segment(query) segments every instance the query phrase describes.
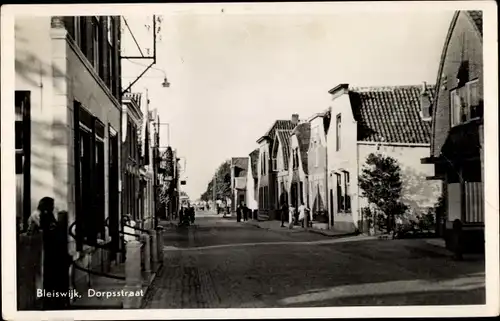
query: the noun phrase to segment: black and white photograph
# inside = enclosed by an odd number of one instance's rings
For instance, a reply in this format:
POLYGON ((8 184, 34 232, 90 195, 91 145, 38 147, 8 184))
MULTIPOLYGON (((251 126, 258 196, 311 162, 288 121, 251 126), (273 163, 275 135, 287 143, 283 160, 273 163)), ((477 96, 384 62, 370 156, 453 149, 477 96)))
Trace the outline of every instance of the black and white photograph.
POLYGON ((9 5, 2 7, 1 209, 2 213, 2 275, 3 317, 10 320, 67 317, 74 319, 290 318, 305 317, 484 316, 499 315, 499 271, 497 9, 495 1, 397 2, 383 2, 95 4, 61 5, 9 5))

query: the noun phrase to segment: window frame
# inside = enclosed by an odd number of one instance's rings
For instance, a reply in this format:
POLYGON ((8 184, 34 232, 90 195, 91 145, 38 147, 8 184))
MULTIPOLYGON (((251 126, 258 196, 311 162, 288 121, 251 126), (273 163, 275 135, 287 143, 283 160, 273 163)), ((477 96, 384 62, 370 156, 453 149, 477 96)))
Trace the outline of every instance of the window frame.
POLYGON ((100 76, 102 76, 100 70, 100 65, 101 43, 101 24, 99 18, 100 17, 93 16, 91 17, 92 25, 92 35, 91 33, 92 39, 92 61, 91 61, 94 68, 100 76))
POLYGON ((340 151, 341 147, 341 124, 342 120, 341 117, 341 113, 340 113, 336 115, 336 151, 340 151))
POLYGON ((461 86, 455 87, 449 91, 450 107, 450 121, 451 127, 453 127, 475 120, 483 118, 479 110, 480 108, 480 100, 478 90, 479 79, 477 78, 467 82, 461 86), (472 105, 472 91, 471 89, 474 84, 476 87, 476 96, 477 102, 475 106, 472 105), (473 108, 476 108, 475 116, 472 117, 473 108), (460 102, 460 106, 457 106, 457 102, 460 102), (465 92, 465 102, 463 96, 465 92))
POLYGON ((344 209, 345 213, 351 213, 351 204, 350 185, 350 174, 347 170, 343 172, 344 176, 344 192, 343 190, 344 196, 344 209))
POLYGON ((336 181, 337 208, 337 212, 339 213, 343 213, 344 212, 342 194, 342 177, 340 173, 335 173, 336 181))

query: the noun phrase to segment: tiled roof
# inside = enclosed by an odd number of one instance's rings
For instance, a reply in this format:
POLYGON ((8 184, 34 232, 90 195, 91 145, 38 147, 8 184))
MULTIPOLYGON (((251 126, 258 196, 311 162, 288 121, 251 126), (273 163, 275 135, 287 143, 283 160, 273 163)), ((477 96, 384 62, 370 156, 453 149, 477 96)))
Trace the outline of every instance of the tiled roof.
POLYGON ((238 177, 246 177, 246 176, 248 169, 248 157, 233 157, 231 160, 231 165, 239 169, 240 169, 240 171, 238 177))
POLYGON ((294 126, 291 120, 276 120, 274 124, 271 127, 262 137, 267 137, 271 139, 274 139, 275 134, 277 129, 278 130, 293 130, 294 126))
MULTIPOLYGON (((417 86, 370 87, 350 89, 349 94, 355 118, 358 122, 358 141, 364 141, 398 143, 430 143, 431 123, 428 121, 423 121, 420 115, 420 95, 422 88, 421 84, 417 86)), ((430 97, 434 97, 434 86, 426 85, 429 91, 430 97)))
POLYGON ((140 111, 141 105, 141 100, 142 94, 140 93, 132 93, 128 92, 124 94, 123 98, 125 99, 129 99, 135 102, 139 108, 140 111))
POLYGON ((309 147, 311 131, 311 127, 309 122, 305 122, 297 125, 291 134, 296 136, 299 144, 299 148, 302 165, 305 174, 309 173, 308 172, 308 156, 307 154, 309 147))
POLYGON ((283 155, 284 167, 285 170, 288 170, 290 151, 290 146, 291 130, 277 130, 277 136, 279 137, 281 144, 282 151, 283 155))
POLYGON ((469 16, 473 21, 478 30, 482 37, 483 33, 483 18, 482 11, 478 10, 469 10, 471 11, 466 11, 469 16))
POLYGON ((258 165, 259 153, 259 149, 256 149, 249 154, 250 158, 252 174, 254 178, 257 178, 258 176, 257 172, 258 170, 258 165))

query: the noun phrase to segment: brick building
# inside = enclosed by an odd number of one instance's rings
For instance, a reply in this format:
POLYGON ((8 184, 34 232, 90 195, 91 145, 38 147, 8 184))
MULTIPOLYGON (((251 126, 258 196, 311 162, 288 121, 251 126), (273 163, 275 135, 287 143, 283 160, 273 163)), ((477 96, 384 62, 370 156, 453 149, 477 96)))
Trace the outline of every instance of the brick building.
POLYGON ((330 110, 310 117, 308 121, 311 125, 311 133, 310 142, 308 150, 308 192, 307 206, 312 210, 313 227, 330 228, 332 220, 328 214, 327 199, 328 187, 327 158, 327 142, 326 140, 330 124, 331 115, 330 110))
POLYGON ((274 139, 277 130, 291 130, 298 124, 298 115, 294 114, 291 120, 276 120, 271 127, 262 137, 257 140, 259 147, 258 178, 258 193, 257 197, 259 206, 259 215, 260 219, 274 219, 276 217, 276 211, 278 208, 278 198, 277 175, 276 171, 273 170, 271 153, 273 150, 274 139))
POLYGON ((408 205, 416 215, 427 211, 427 209, 434 206, 441 191, 440 184, 425 179, 432 171, 432 166, 420 164, 420 158, 428 153, 430 145, 431 119, 428 110, 434 91, 433 86, 404 86, 353 88, 346 84, 340 84, 328 92, 332 95, 331 123, 327 138, 328 150, 328 164, 329 182, 328 205, 333 221, 333 229, 350 232, 363 229, 364 218, 361 209, 369 205, 362 195, 362 191, 358 185, 358 178, 362 173, 362 169, 370 153, 379 153, 396 159, 401 169, 403 186, 402 201, 408 205))
POLYGON ((454 221, 462 222, 464 235, 471 250, 484 249, 484 131, 483 108, 483 58, 482 11, 457 11, 453 17, 443 48, 437 79, 437 90, 434 102, 429 108, 432 115, 432 125, 430 157, 423 157, 422 163, 434 164, 434 175, 428 178, 443 182, 445 216, 444 234, 448 248, 452 246, 453 226, 454 221))
MULTIPOLYGON (((117 242, 120 204, 119 200, 121 84, 120 44, 120 17, 102 16, 70 17, 26 17, 18 16, 15 23, 16 168, 18 209, 16 213, 19 231, 24 230, 29 216, 36 208, 40 199, 47 196, 54 198, 58 209, 67 211, 69 223, 77 238, 69 238, 68 250, 71 255, 88 266, 111 261, 107 256, 94 261, 86 259, 101 254, 91 245, 100 242, 117 242), (109 218, 109 227, 104 226, 109 218)), ((87 282, 88 275, 74 272, 75 281, 87 282)), ((22 265, 24 253, 21 248, 17 264, 22 265)), ((23 306, 30 306, 34 302, 25 302, 23 306)), ((28 288, 34 284, 23 284, 28 288)))

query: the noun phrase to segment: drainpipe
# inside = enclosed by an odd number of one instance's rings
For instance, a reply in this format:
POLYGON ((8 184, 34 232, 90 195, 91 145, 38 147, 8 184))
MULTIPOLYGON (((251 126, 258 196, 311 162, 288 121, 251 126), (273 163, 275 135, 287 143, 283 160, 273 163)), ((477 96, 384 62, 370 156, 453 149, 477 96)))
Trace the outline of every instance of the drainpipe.
POLYGON ((331 209, 330 202, 333 200, 330 200, 329 185, 329 176, 328 155, 328 149, 326 145, 325 150, 325 174, 326 204, 328 216, 328 229, 332 229, 333 227, 332 217, 333 213, 330 213, 331 209))

